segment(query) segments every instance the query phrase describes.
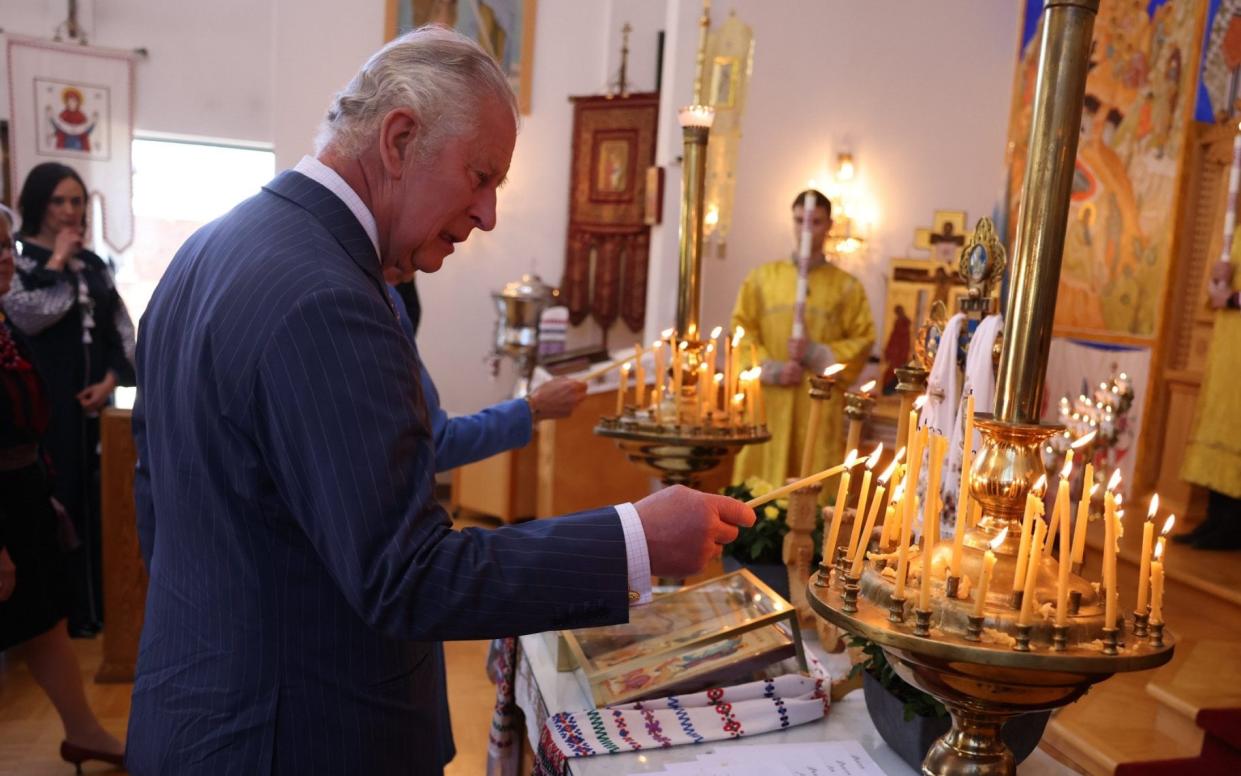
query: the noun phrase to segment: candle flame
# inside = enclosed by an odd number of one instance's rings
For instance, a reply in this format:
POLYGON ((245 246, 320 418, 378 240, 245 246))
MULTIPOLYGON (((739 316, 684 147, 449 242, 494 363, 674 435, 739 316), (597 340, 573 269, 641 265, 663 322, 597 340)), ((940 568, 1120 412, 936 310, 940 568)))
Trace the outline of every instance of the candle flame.
POLYGON ((1079 449, 1087 445, 1092 442, 1097 434, 1097 430, 1092 430, 1092 431, 1080 437, 1069 446, 1073 449, 1079 449))
POLYGON ((1122 479, 1121 473, 1119 469, 1116 469, 1108 482, 1107 487, 1107 491, 1115 491, 1122 479))
POLYGON ((859 389, 862 394, 867 394, 874 389, 876 385, 876 381, 872 379, 866 383, 863 384, 859 389))
POLYGON ((990 549, 993 551, 998 549, 1004 542, 1007 537, 1010 528, 1006 527, 990 542, 990 549))
POLYGON ((1171 513, 1165 521, 1160 533, 1161 537, 1169 535, 1175 523, 1176 515, 1171 513))
POLYGON ((656 340, 651 343, 651 349, 654 350, 661 348, 664 343, 662 340, 656 340))
POLYGON ((1046 491, 1047 485, 1047 478, 1045 472, 1036 481, 1032 488, 1032 492, 1036 492, 1039 496, 1046 491))
POLYGON ((1152 522, 1158 510, 1159 501, 1159 497, 1157 493, 1154 493, 1150 500, 1149 507, 1146 519, 1152 522))
POLYGON ((737 326, 732 337, 732 343, 733 347, 737 347, 745 335, 745 329, 741 326, 737 326))
POLYGON ((1159 561, 1161 558, 1164 550, 1165 542, 1162 536, 1156 543, 1156 546, 1154 552, 1154 560, 1159 561))
POLYGON ((632 364, 629 362, 625 362, 621 367, 623 372, 627 375, 632 369, 632 364))
POLYGON ((899 465, 899 459, 894 459, 884 471, 879 478, 880 483, 886 485, 890 480, 899 465))
POLYGON ((1089 493, 1091 497, 1095 496, 1100 486, 1099 483, 1095 482, 1090 489, 1089 493))
POLYGON ((893 462, 894 464, 899 463, 903 460, 906 453, 906 447, 901 447, 897 452, 894 458, 893 462))
POLYGON ((913 404, 913 409, 920 410, 925 405, 928 400, 928 396, 924 394, 916 399, 913 404))
POLYGON ((1114 496, 1114 501, 1118 508, 1124 503, 1124 498, 1123 493, 1116 493, 1114 496))
POLYGON ((845 365, 842 363, 836 363, 826 368, 823 373, 822 377, 831 377, 841 372, 845 369, 845 365))
POLYGON ((720 337, 724 329, 720 326, 717 326, 712 329, 710 336, 710 339, 714 340, 720 337))
POLYGON ((883 444, 881 441, 867 459, 866 468, 873 471, 873 468, 877 465, 883 450, 883 444))
POLYGON ((864 460, 858 458, 858 451, 856 448, 849 451, 842 463, 847 467, 851 468, 860 460, 864 460))
POLYGON ((675 329, 671 328, 661 330, 661 335, 664 339, 668 339, 673 337, 675 333, 675 329))
POLYGON ((1071 475, 1073 461, 1072 460, 1070 451, 1069 455, 1060 471, 1060 479, 1066 479, 1071 475))
POLYGON ((683 351, 687 351, 689 345, 688 341, 681 341, 678 346, 678 350, 683 351))
POLYGON ((743 403, 745 399, 745 395, 742 391, 734 395, 733 400, 734 403, 743 403))
POLYGON ((901 501, 902 500, 906 490, 905 483, 902 481, 896 488, 893 493, 892 502, 893 504, 901 501))
POLYGON ((714 382, 718 384, 722 383, 724 379, 723 373, 717 372, 713 378, 714 382))

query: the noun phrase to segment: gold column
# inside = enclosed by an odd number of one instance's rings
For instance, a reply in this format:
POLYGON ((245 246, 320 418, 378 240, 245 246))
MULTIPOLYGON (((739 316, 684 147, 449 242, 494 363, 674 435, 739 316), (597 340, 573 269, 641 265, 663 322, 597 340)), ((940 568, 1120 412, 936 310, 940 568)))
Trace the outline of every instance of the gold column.
POLYGON ((682 200, 679 242, 679 277, 676 321, 678 337, 692 341, 700 340, 701 264, 707 145, 714 111, 707 106, 695 105, 683 109, 678 113, 683 133, 682 200))
POLYGON ((1035 425, 1039 420, 1051 336, 1078 139, 1091 36, 1100 0, 1046 0, 1038 77, 1035 87, 1027 164, 1017 222, 1013 268, 1005 311, 1004 342, 997 379, 994 415, 997 421, 1035 425))

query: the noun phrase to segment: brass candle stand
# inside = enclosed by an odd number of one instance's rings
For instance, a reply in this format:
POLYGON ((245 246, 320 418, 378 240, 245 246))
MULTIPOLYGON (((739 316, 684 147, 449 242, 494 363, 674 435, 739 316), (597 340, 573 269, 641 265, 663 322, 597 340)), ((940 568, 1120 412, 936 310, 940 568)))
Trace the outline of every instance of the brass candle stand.
POLYGON ((937 543, 914 568, 903 599, 895 599, 894 571, 869 561, 854 591, 837 584, 807 587, 809 603, 823 619, 880 645, 898 676, 942 701, 952 715, 952 729, 932 746, 922 763, 922 774, 985 776, 1016 773, 1016 761, 999 734, 1005 722, 1016 715, 1065 706, 1114 673, 1151 669, 1171 660, 1174 640, 1162 623, 1147 623, 1149 636, 1140 638, 1124 620, 1106 628, 1103 601, 1086 579, 1070 574, 1064 626, 1055 625, 1059 562, 1051 554, 1037 554, 1033 583, 1022 591, 1032 611, 1023 622, 1012 597, 1025 497, 1044 470, 1040 447, 1058 428, 1040 425, 1039 420, 1093 25, 1100 0, 1045 0, 1028 158, 1019 216, 993 416, 979 416, 975 422, 985 441, 970 469, 970 492, 982 507, 983 518, 965 535, 961 574, 974 584, 981 576, 986 550, 1004 528, 1009 529, 1005 541, 993 550, 997 558, 980 615, 974 615, 979 591, 973 588, 966 599, 946 595, 944 573, 953 550, 951 542, 937 543), (923 573, 930 573, 930 608, 917 607, 923 573))
MULTIPOLYGON (((700 319, 707 149, 715 110, 705 103, 703 74, 706 27, 710 22, 704 8, 703 31, 695 77, 694 104, 681 109, 677 115, 682 128, 683 149, 676 332, 686 340, 685 365, 680 395, 671 395, 672 414, 627 406, 619 417, 603 417, 593 432, 614 439, 630 460, 658 474, 663 483, 696 486, 700 475, 713 469, 745 445, 767 442, 771 438, 764 422, 747 413, 740 417, 731 411, 731 385, 724 391, 723 404, 718 413, 684 412, 686 405, 693 407, 697 393, 714 387, 697 385, 698 366, 707 357, 706 343, 699 341, 700 319)), ((682 357, 674 349, 672 358, 682 357)))

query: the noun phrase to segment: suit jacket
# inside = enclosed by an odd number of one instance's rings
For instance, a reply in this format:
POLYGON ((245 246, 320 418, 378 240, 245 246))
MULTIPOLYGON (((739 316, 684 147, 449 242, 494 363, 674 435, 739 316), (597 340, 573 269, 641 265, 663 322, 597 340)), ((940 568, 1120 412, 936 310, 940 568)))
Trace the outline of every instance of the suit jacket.
MULTIPOLYGON (((436 472, 443 472, 496 455, 502 452, 523 447, 529 443, 533 434, 533 418, 529 403, 524 399, 514 399, 498 403, 473 414, 451 417, 442 409, 437 388, 424 364, 419 359, 421 388, 428 410, 435 444, 436 472)), ((390 287, 389 295, 397 312, 401 326, 416 350, 415 324, 408 311, 408 304, 398 288, 390 287)))
POLYGON ((145 314, 136 354, 139 392, 133 420, 138 459, 135 486, 140 542, 151 575, 129 726, 127 766, 133 774, 437 774, 448 755, 442 685, 437 679, 434 642, 624 622, 627 617, 627 561, 622 528, 613 508, 489 531, 455 531, 433 496, 434 446, 424 403, 417 390, 419 366, 386 295, 374 249, 354 215, 326 188, 295 172, 283 172, 256 196, 194 234, 174 257, 145 314))

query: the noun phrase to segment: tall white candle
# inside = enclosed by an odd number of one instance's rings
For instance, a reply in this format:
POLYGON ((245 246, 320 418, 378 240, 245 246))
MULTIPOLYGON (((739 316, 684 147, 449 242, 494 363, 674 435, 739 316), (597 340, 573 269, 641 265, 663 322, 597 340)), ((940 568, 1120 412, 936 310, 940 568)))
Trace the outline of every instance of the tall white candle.
POLYGON ((1082 494, 1079 502, 1072 546, 1072 560, 1074 564, 1081 563, 1084 558, 1085 541, 1086 531, 1089 520, 1089 511, 1091 500, 1097 486, 1094 483, 1094 468, 1092 463, 1087 463, 1085 470, 1082 487, 1082 494))
POLYGON ((1136 614, 1147 614, 1149 590, 1151 554, 1153 549, 1154 519, 1158 510, 1159 498, 1157 493, 1152 495, 1146 519, 1143 525, 1142 547, 1139 562, 1140 566, 1139 572, 1137 596, 1135 610, 1136 614))
POLYGON ((808 278, 812 247, 812 223, 815 213, 815 197, 808 190, 803 197, 802 208, 802 223, 798 259, 798 276, 795 291, 795 308, 791 334, 794 339, 805 339, 805 304, 808 293, 808 278))
POLYGON ((857 504, 849 542, 847 546, 847 557, 852 559, 855 552, 855 547, 858 543, 858 538, 861 534, 865 542, 865 534, 861 533, 864 518, 873 474, 873 469, 877 464, 882 453, 883 444, 879 443, 873 452, 868 457, 857 504))
POLYGON ((1045 532, 1045 523, 1040 520, 1035 520, 1034 534, 1031 541, 1031 548, 1025 582, 1021 609, 1019 615, 1018 624, 1027 625, 1031 623, 1032 614, 1036 596, 1038 571, 1041 565, 1041 553, 1045 532))
MULTIPOLYGON (((850 473, 847 469, 842 472, 837 494, 837 499, 833 508, 833 514, 828 534, 824 538, 824 543, 822 549, 823 562, 829 567, 833 566, 835 558, 835 548, 839 537, 839 533, 845 507, 845 495, 848 491, 850 477, 850 473)), ((852 450, 846 457, 844 465, 848 466, 857 460, 857 450, 852 450)))

